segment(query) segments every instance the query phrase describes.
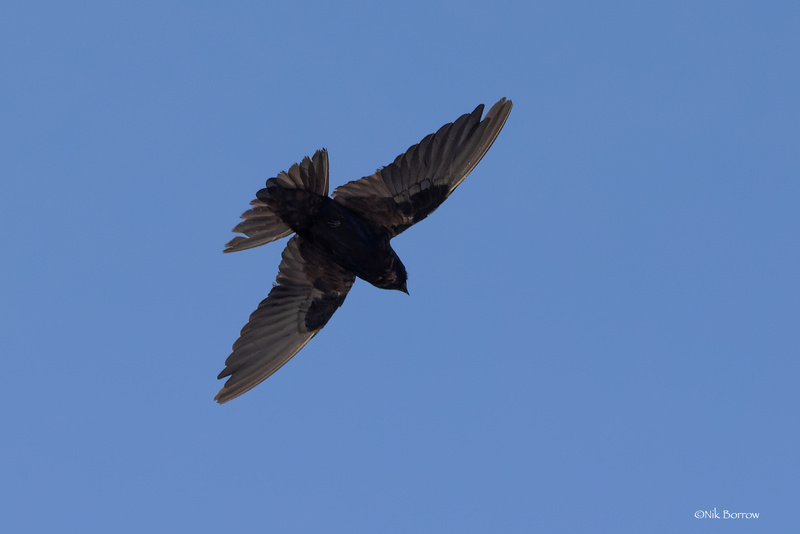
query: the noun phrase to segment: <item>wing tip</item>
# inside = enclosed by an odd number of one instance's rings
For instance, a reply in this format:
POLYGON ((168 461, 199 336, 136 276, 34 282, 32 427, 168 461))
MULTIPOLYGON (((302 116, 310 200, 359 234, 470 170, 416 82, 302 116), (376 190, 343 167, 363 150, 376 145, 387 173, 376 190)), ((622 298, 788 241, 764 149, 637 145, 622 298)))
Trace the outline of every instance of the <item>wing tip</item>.
POLYGON ((240 396, 254 388, 263 382, 282 367, 307 345, 310 340, 321 330, 321 328, 310 333, 308 337, 302 340, 300 344, 294 348, 290 354, 282 356, 274 365, 270 365, 256 369, 246 367, 237 369, 227 367, 218 375, 218 379, 230 377, 213 399, 219 404, 223 404, 240 396), (238 373, 244 373, 240 378, 235 376, 238 373))
POLYGON ((490 119, 493 121, 497 118, 501 118, 501 121, 497 129, 502 129, 513 107, 513 102, 505 97, 503 97, 493 105, 487 113, 483 120, 490 119))

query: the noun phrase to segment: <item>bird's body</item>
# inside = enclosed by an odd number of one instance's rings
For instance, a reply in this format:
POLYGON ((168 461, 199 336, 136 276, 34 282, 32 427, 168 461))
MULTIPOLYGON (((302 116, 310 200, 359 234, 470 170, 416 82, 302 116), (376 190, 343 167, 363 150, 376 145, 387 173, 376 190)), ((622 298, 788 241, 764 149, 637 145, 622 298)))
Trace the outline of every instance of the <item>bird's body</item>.
POLYGON ((372 175, 336 188, 332 198, 328 197, 328 160, 326 151, 322 150, 268 181, 234 230, 247 236, 235 238, 227 244, 225 252, 233 252, 261 245, 295 233, 286 246, 275 285, 244 327, 219 378, 231 376, 214 400, 223 403, 247 391, 268 377, 299 351, 327 322, 342 303, 357 277, 383 289, 394 289, 406 292, 407 273, 403 264, 390 245, 391 238, 428 216, 453 192, 486 153, 504 125, 513 104, 503 98, 481 119, 482 105, 414 145, 391 164, 372 175))
POLYGON ((299 195, 293 190, 289 193, 278 185, 272 185, 258 192, 257 197, 279 214, 283 220, 288 221, 291 229, 309 245, 316 248, 341 267, 377 287, 385 289, 401 289, 405 292, 406 274, 404 266, 391 247, 389 235, 382 227, 377 227, 329 197, 306 192, 299 195))

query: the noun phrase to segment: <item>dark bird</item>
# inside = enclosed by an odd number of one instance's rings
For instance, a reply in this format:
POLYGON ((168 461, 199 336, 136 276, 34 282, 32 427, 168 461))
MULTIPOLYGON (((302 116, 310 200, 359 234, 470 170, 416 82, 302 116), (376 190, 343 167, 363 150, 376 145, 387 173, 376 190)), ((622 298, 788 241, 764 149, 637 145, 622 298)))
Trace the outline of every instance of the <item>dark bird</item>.
POLYGON ((233 231, 246 235, 236 237, 227 244, 224 252, 234 252, 262 245, 294 233, 283 252, 275 285, 251 316, 218 378, 230 377, 214 399, 222 404, 250 390, 278 370, 317 334, 341 305, 357 276, 379 288, 406 291, 406 269, 390 244, 390 240, 434 211, 462 182, 487 152, 500 132, 512 108, 512 102, 504 98, 495 104, 482 119, 483 104, 428 136, 374 174, 340 186, 328 198, 328 157, 325 148, 268 181, 233 231))

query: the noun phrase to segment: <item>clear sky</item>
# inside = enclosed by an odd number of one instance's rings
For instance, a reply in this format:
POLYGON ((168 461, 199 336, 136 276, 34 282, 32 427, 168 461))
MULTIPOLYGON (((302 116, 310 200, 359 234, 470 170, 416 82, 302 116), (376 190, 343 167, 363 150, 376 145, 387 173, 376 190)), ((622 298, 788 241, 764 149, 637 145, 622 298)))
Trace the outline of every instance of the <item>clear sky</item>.
POLYGON ((0 531, 7 532, 196 532, 345 533, 476 532, 787 532, 800 530, 800 432, 798 427, 800 326, 800 5, 796 2, 435 2, 13 2, 0 3, 0 215, 2 227, 0 346, 4 364, 0 531), (506 127, 482 162, 438 212, 393 241, 409 272, 409 296, 357 282, 343 307, 299 355, 258 388, 222 407, 213 402, 218 375, 240 329, 274 282, 284 242, 226 256, 221 251, 240 215, 265 180, 324 146, 330 151, 331 187, 369 174, 448 121, 505 96, 515 103, 506 127), (725 519, 724 513, 759 513, 758 519, 725 519), (695 519, 696 512, 716 509, 720 519, 695 519))

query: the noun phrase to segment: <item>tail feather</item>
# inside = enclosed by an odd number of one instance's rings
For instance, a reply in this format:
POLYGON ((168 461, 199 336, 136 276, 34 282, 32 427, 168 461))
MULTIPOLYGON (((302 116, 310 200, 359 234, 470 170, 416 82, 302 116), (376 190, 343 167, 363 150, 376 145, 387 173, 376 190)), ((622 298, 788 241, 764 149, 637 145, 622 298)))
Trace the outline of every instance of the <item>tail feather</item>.
MULTIPOLYGON (((225 245, 224 252, 234 252, 256 247, 290 235, 293 231, 270 207, 264 200, 257 198, 250 202, 252 207, 241 215, 243 221, 234 228, 233 232, 243 234, 247 237, 237 236, 225 245)), ((281 172, 278 176, 267 181, 267 185, 274 182, 286 189, 299 189, 326 196, 328 192, 328 160, 327 151, 323 149, 317 151, 312 158, 305 157, 301 163, 293 165, 288 172, 281 172)))

